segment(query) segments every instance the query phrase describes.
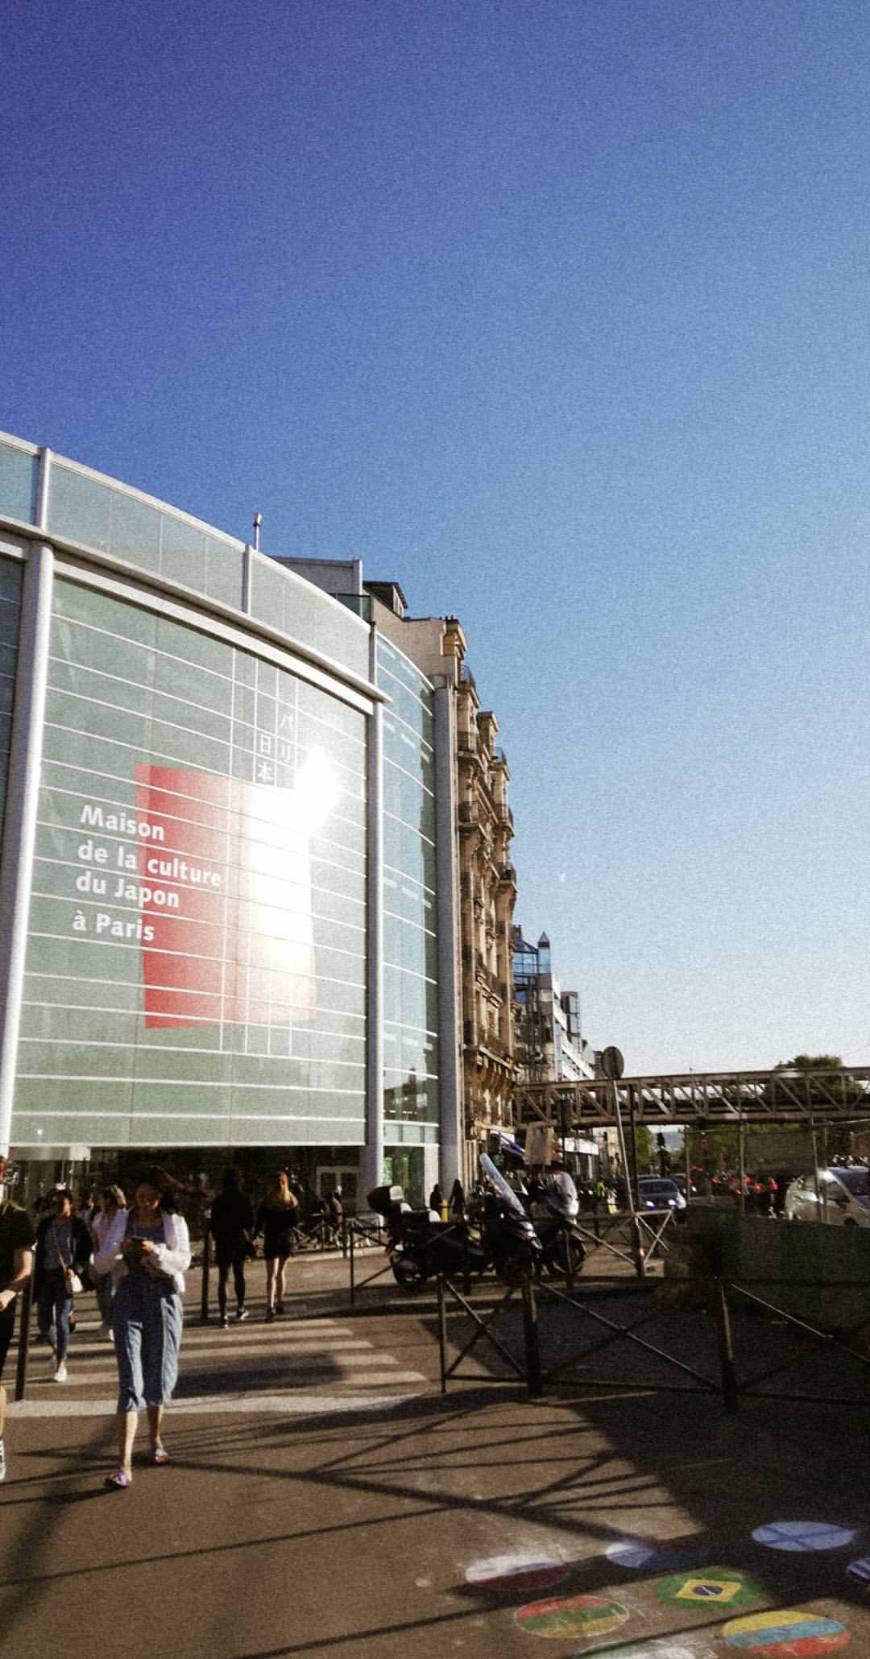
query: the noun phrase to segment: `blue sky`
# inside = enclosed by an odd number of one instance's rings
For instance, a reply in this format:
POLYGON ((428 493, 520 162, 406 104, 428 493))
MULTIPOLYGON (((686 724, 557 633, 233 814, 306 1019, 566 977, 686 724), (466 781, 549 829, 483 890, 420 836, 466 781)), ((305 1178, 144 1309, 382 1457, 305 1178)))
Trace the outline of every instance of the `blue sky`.
POLYGON ((588 1039, 621 1046, 630 1072, 767 1066, 804 1049, 868 1062, 868 576, 870 27, 864 0, 428 0, 149 0, 147 7, 14 0, 4 19, 6 167, 1 187, 4 289, 0 427, 73 456, 243 536, 259 508, 267 551, 363 558, 368 575, 399 579, 415 614, 458 614, 484 705, 495 708, 511 766, 521 922, 528 937, 547 929, 563 984, 580 989, 588 1039))

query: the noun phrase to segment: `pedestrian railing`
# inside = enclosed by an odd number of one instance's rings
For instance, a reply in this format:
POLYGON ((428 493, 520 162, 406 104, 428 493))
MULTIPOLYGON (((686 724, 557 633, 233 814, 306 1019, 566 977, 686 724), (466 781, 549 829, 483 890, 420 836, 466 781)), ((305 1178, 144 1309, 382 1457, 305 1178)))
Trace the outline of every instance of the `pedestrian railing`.
POLYGON ((15 1391, 15 1400, 20 1401, 24 1399, 26 1391, 30 1341, 30 1330, 33 1294, 33 1269, 20 1292, 20 1303, 15 1391))
POLYGON ((670 1247, 665 1236, 675 1219, 675 1212, 669 1209, 639 1212, 633 1216, 628 1213, 608 1212, 602 1216, 596 1211, 590 1220, 584 1211, 573 1223, 583 1240, 587 1263, 595 1252, 601 1250, 632 1265, 639 1277, 644 1277, 647 1263, 657 1255, 666 1255, 670 1247))
MULTIPOLYGON (((441 1392, 446 1394, 448 1381, 461 1375, 459 1368, 481 1340, 501 1356, 512 1374, 507 1377, 486 1377, 485 1381, 515 1384, 516 1377, 526 1382, 531 1395, 540 1393, 540 1374, 535 1368, 539 1361, 539 1348, 536 1331, 532 1329, 537 1319, 537 1307, 532 1293, 530 1279, 507 1289, 494 1308, 483 1318, 454 1284, 443 1276, 439 1276, 437 1283, 441 1392), (523 1358, 519 1359, 495 1333, 492 1327, 519 1295, 522 1299, 523 1340, 523 1358), (473 1333, 448 1365, 448 1300, 459 1306, 474 1325, 473 1333)), ((474 1374, 474 1380, 481 1382, 480 1374, 474 1374)))
MULTIPOLYGON (((711 1275, 691 1280, 692 1290, 700 1304, 691 1308, 663 1309, 658 1299, 659 1284, 616 1281, 607 1296, 580 1296, 549 1283, 539 1284, 531 1279, 505 1294, 484 1320, 450 1280, 438 1280, 438 1320, 442 1393, 453 1379, 469 1376, 459 1368, 481 1341, 507 1364, 509 1376, 475 1377, 476 1382, 524 1382, 530 1396, 540 1396, 548 1387, 567 1384, 581 1365, 586 1373, 579 1381, 597 1388, 673 1390, 719 1396, 727 1412, 736 1412, 744 1399, 766 1399, 858 1407, 870 1405, 867 1390, 851 1395, 804 1387, 791 1393, 763 1386, 791 1370, 811 1374, 817 1352, 848 1356, 862 1375, 870 1368, 870 1353, 854 1343, 870 1326, 870 1314, 838 1332, 824 1330, 758 1291, 779 1281, 737 1280, 711 1275), (776 1323, 774 1345, 780 1341, 783 1326, 800 1338, 796 1353, 769 1355, 773 1362, 758 1364, 758 1354, 767 1345, 756 1332, 750 1356, 738 1362, 734 1339, 733 1315, 736 1308, 751 1308, 776 1323), (570 1308, 597 1331, 599 1340, 573 1350, 548 1353, 553 1339, 539 1316, 542 1306, 570 1308), (643 1363, 656 1363, 679 1375, 680 1381, 667 1384, 651 1371, 609 1377, 591 1373, 591 1364, 616 1344, 630 1348, 643 1363), (473 1326, 471 1334, 449 1359, 448 1312, 460 1312, 473 1326), (641 1297, 641 1309, 622 1319, 596 1303, 628 1303, 641 1297), (715 1342, 707 1371, 697 1359, 698 1337, 706 1332, 715 1342), (667 1338, 654 1333, 654 1341, 639 1332, 666 1315, 667 1338), (524 1312, 519 1330, 511 1303, 521 1294, 524 1312)), ((789 1288, 822 1289, 821 1280, 789 1281, 789 1288)), ((825 1282, 824 1288, 860 1288, 855 1281, 825 1282)), ((564 1341, 565 1321, 558 1330, 564 1341)))
MULTIPOLYGON (((763 1315, 775 1318, 779 1326, 787 1327, 806 1340, 806 1348, 761 1369, 740 1376, 733 1360, 733 1344, 730 1352, 733 1374, 730 1378, 730 1390, 735 1400, 730 1409, 736 1409, 739 1396, 857 1406, 870 1404, 870 1397, 857 1398, 831 1394, 827 1388, 823 1394, 780 1392, 759 1386, 786 1372, 808 1367, 810 1353, 822 1351, 833 1355, 844 1354, 857 1364, 859 1371, 870 1371, 870 1350, 855 1346, 854 1339, 870 1328, 870 1313, 846 1327, 827 1331, 780 1305, 782 1297, 775 1301, 758 1293, 760 1288, 774 1292, 783 1288, 779 1280, 755 1278, 750 1280, 721 1280, 730 1326, 730 1307, 741 1304, 763 1315)), ((788 1280, 788 1289, 821 1290, 866 1290, 854 1280, 788 1280)))
POLYGON ((372 1242, 370 1227, 354 1218, 348 1218, 345 1223, 343 1253, 349 1264, 349 1293, 351 1306, 355 1306, 357 1294, 367 1286, 383 1278, 392 1272, 392 1265, 388 1258, 383 1266, 363 1279, 357 1277, 357 1257, 359 1250, 372 1242))

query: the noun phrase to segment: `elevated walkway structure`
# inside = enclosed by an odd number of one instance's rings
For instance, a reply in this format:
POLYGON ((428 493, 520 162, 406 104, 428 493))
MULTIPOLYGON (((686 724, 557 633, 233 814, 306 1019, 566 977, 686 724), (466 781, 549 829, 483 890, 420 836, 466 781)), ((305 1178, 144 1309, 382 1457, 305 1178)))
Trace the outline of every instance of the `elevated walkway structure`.
POLYGON ((686 1073, 561 1082, 517 1083, 515 1093, 517 1125, 541 1121, 572 1129, 616 1126, 619 1116, 655 1129, 670 1125, 736 1126, 740 1123, 842 1122, 865 1117, 870 1119, 870 1066, 850 1066, 837 1069, 686 1073))

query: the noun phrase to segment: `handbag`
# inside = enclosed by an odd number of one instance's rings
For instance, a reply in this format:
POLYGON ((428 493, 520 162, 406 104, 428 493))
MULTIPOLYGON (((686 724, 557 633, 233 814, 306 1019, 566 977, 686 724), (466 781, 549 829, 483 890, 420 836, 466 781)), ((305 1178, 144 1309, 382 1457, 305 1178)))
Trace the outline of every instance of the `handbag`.
MULTIPOLYGON (((61 1257, 61 1264, 64 1275, 66 1292, 70 1298, 83 1292, 83 1286, 81 1278, 75 1270, 73 1263, 64 1263, 61 1257)), ((57 1231, 55 1227, 55 1235, 57 1239, 57 1231)))

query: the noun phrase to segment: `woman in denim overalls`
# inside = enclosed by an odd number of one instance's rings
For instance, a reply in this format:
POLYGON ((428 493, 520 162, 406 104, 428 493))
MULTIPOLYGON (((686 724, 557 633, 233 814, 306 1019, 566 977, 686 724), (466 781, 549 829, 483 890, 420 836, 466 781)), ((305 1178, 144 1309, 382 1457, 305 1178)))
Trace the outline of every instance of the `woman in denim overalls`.
MULTIPOLYGON (((169 1461, 162 1440, 162 1417, 176 1384, 182 1327, 183 1276, 191 1261, 187 1224, 176 1214, 170 1181, 159 1172, 150 1172, 136 1187, 134 1204, 128 1213, 121 1253, 125 1272, 118 1285, 112 1308, 112 1324, 119 1377, 118 1414, 119 1467, 105 1479, 108 1486, 122 1490, 132 1482, 132 1453, 142 1404, 147 1408, 150 1438, 150 1462, 159 1466, 169 1461)), ((94 1266, 104 1272, 103 1260, 98 1256, 94 1266)))

